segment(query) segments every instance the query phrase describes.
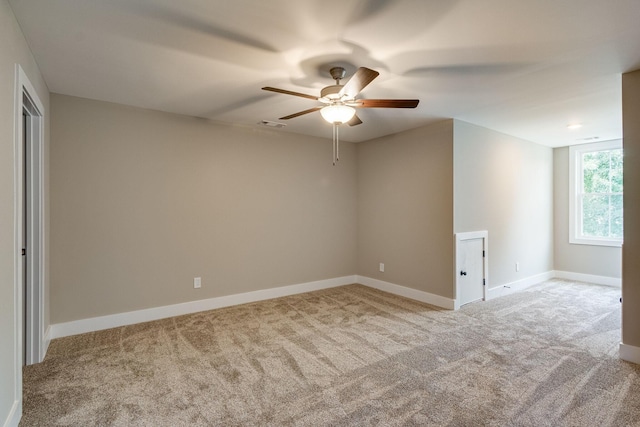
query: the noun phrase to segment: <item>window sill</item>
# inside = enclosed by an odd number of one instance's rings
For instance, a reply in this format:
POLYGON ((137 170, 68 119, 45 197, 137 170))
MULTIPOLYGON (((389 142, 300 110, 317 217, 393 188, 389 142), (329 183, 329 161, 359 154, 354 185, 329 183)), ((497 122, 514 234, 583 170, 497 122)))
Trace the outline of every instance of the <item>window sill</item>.
POLYGON ((570 239, 569 243, 571 244, 584 245, 597 246, 614 247, 621 248, 623 242, 618 240, 598 239, 577 239, 573 238, 575 239, 570 239))

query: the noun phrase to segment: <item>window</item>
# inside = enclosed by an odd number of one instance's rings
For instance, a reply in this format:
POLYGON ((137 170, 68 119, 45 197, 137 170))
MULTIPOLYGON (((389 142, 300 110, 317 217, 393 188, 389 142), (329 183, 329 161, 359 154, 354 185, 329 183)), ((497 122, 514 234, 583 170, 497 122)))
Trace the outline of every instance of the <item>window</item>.
POLYGON ((581 244, 611 246, 621 246, 623 237, 623 152, 620 139, 598 143, 575 146, 570 146, 570 243, 581 244))

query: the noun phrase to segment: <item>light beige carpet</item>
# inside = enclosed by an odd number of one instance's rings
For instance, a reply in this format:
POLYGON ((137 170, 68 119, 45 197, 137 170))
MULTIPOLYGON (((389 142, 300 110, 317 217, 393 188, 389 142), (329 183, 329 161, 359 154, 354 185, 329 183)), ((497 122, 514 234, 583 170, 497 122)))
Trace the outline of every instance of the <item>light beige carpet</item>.
POLYGON ((445 311, 358 285, 353 285, 54 340, 43 363, 24 369, 24 415, 20 426, 366 426, 437 425, 466 426, 615 426, 640 425, 640 367, 619 360, 620 322, 619 289, 552 280, 520 293, 463 307, 459 312, 445 311))

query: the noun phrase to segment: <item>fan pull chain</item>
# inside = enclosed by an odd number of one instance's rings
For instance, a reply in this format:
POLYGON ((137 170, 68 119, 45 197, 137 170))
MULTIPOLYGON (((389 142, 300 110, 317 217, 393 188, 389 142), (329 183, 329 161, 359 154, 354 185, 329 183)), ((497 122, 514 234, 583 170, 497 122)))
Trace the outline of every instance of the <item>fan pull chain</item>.
POLYGON ((334 123, 333 126, 333 135, 332 133, 333 139, 333 165, 335 166, 337 161, 339 161, 339 136, 338 123, 334 123))
POLYGON ((338 162, 339 160, 339 127, 336 123, 336 154, 335 161, 338 162))
POLYGON ((332 130, 332 138, 333 156, 333 166, 335 166, 336 150, 336 125, 334 122, 332 130))

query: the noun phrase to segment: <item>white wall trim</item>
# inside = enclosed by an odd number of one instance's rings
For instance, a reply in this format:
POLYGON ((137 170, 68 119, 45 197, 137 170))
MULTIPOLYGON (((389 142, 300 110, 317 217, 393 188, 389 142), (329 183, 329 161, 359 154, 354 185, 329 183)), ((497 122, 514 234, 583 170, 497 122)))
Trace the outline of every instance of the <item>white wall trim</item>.
POLYGON ((621 287, 621 278, 618 278, 606 276, 602 276, 587 274, 570 272, 562 271, 554 271, 554 277, 567 280, 586 282, 596 284, 617 287, 621 287))
POLYGON ((527 288, 555 277, 555 271, 549 271, 547 272, 538 274, 499 286, 487 289, 486 295, 488 300, 507 295, 523 290, 527 288))
MULTIPOLYGON (((342 277, 268 289, 152 308, 61 323, 51 325, 47 330, 45 336, 45 353, 51 339, 151 321, 176 316, 270 299, 356 283, 373 288, 447 309, 458 310, 457 300, 364 276, 352 275, 342 277)), ((616 287, 615 281, 619 279, 559 271, 549 271, 496 287, 485 289, 486 300, 492 299, 524 290, 529 287, 553 278, 559 278, 569 280, 575 280, 599 284, 609 284, 616 287)))
POLYGON ((620 359, 633 363, 640 364, 640 347, 633 346, 622 343, 620 343, 619 351, 619 355, 620 359))
POLYGON ((18 427, 21 417, 22 410, 21 401, 16 400, 13 404, 4 423, 3 422, 3 427, 18 427))
POLYGON ((51 325, 50 332, 51 339, 123 326, 209 310, 276 298, 351 284, 357 283, 357 275, 341 277, 280 287, 238 294, 194 301, 146 309, 55 324, 51 325))
POLYGON ((453 299, 444 297, 426 292, 379 280, 363 276, 356 276, 357 280, 357 283, 373 288, 408 298, 427 303, 432 305, 451 310, 454 309, 455 304, 453 299))

